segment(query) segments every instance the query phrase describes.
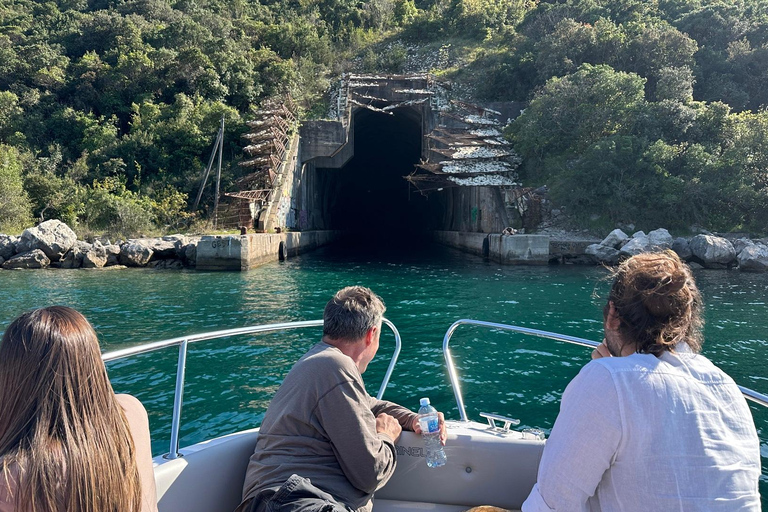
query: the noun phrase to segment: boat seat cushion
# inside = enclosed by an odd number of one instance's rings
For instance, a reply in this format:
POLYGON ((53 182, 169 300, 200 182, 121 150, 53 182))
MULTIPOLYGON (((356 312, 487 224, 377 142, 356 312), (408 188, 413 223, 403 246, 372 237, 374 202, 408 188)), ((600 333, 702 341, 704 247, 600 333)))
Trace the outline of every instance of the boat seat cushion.
MULTIPOLYGON (((462 512, 479 505, 490 505, 509 510, 518 510, 534 485, 544 442, 520 439, 515 432, 505 437, 485 432, 481 425, 477 428, 455 427, 450 429, 446 451, 448 462, 444 467, 431 469, 426 466, 422 440, 413 432, 403 432, 397 444, 398 462, 396 471, 387 484, 375 493, 374 512, 462 512)), ((253 429, 203 443, 182 450, 184 456, 174 460, 154 459, 159 512, 232 512, 240 502, 245 472, 259 432, 253 429)))
MULTIPOLYGON (((487 432, 487 427, 476 423, 466 426, 459 426, 453 422, 449 425, 446 451, 447 465, 437 468, 430 468, 426 465, 422 439, 412 432, 403 432, 397 444, 398 464, 395 473, 386 485, 376 493, 374 501, 375 512, 380 508, 393 508, 392 512, 403 512, 402 503, 378 504, 384 500, 460 507, 463 511, 483 504, 510 510, 520 509, 535 483, 539 465, 545 441, 524 439, 517 431, 502 435, 487 432)), ((458 509, 445 508, 445 512, 458 512, 458 509)), ((414 510, 422 508, 414 506, 414 510)))

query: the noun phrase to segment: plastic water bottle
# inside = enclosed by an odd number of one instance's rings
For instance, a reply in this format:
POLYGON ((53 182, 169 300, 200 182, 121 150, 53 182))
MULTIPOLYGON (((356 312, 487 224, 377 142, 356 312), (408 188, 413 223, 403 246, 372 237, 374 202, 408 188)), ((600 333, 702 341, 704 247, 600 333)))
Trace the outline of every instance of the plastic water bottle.
POLYGON ((446 464, 446 455, 440 441, 440 434, 438 413, 435 408, 431 406, 429 398, 420 398, 419 422, 426 452, 426 459, 427 465, 431 468, 439 467, 446 464))

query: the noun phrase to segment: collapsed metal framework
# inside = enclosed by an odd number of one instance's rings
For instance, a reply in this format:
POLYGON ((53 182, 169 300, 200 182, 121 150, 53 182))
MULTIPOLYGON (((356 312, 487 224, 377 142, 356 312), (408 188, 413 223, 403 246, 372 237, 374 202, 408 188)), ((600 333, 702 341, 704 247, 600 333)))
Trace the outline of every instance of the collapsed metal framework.
POLYGON ((420 162, 412 173, 404 178, 422 193, 446 188, 471 186, 498 187, 505 189, 519 188, 516 170, 522 160, 502 136, 501 113, 493 110, 461 101, 451 100, 446 108, 440 109, 439 114, 442 122, 426 137, 429 145, 427 159, 420 162))
POLYGON ((261 211, 269 201, 289 145, 297 120, 297 107, 288 93, 283 97, 269 99, 263 102, 259 110, 254 113, 254 118, 246 123, 251 130, 241 136, 249 142, 243 149, 249 158, 238 164, 243 167, 252 171, 235 182, 240 190, 222 194, 229 200, 219 214, 219 223, 227 227, 251 227, 261 211))
POLYGON ((337 88, 332 91, 330 117, 341 120, 348 128, 353 108, 361 108, 383 114, 394 115, 394 110, 403 107, 425 107, 439 114, 442 123, 426 136, 429 146, 427 159, 416 165, 414 172, 404 178, 422 192, 426 192, 450 187, 475 186, 515 188, 519 186, 515 170, 522 161, 502 135, 501 113, 469 103, 449 99, 451 86, 429 74, 399 75, 367 75, 347 74, 342 76, 337 88))
POLYGON ((394 115, 393 111, 398 108, 410 106, 421 106, 428 103, 431 109, 438 110, 445 99, 446 91, 450 88, 449 84, 440 81, 430 74, 396 75, 375 75, 343 74, 336 87, 331 92, 331 106, 328 117, 342 121, 345 130, 349 127, 353 107, 361 108, 384 114, 394 115), (385 89, 389 94, 382 94, 385 89))

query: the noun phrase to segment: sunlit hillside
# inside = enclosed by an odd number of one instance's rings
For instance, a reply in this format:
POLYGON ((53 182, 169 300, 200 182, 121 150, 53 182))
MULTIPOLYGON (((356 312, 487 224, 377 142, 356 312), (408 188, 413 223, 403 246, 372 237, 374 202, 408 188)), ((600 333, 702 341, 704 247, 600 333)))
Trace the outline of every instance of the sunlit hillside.
POLYGON ((508 127, 507 134, 524 160, 520 175, 527 185, 549 185, 553 203, 565 208, 573 222, 621 223, 687 229, 696 224, 714 230, 768 231, 768 51, 768 4, 765 0, 717 1, 700 0, 544 1, 512 0, 384 0, 256 1, 64 0, 56 2, 1 0, 0 5, 0 231, 17 232, 39 219, 60 218, 81 232, 128 234, 188 229, 207 211, 189 212, 223 114, 226 128, 222 187, 226 190, 242 172, 241 133, 252 109, 272 95, 290 92, 307 119, 325 116, 329 83, 344 72, 430 72, 454 83, 457 94, 477 102, 527 101, 524 114, 508 127))

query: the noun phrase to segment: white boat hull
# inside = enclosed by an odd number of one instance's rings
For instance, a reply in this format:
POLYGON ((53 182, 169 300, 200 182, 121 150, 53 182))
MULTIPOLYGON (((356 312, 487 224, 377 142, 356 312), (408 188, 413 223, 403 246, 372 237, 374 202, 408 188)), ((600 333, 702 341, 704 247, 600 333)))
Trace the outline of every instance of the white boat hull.
MULTIPOLYGON (((459 512, 475 506, 490 505, 512 510, 518 510, 535 483, 539 463, 545 442, 537 439, 524 439, 520 432, 512 431, 504 434, 489 431, 487 425, 471 422, 456 422, 448 421, 447 463, 444 467, 432 469, 426 466, 421 438, 411 432, 404 432, 397 444, 398 458, 397 469, 388 483, 375 494, 373 512, 459 512)), ((244 475, 258 435, 258 429, 251 429, 182 449, 183 457, 173 460, 155 458, 155 471, 159 512, 232 512, 240 501, 244 475)))

